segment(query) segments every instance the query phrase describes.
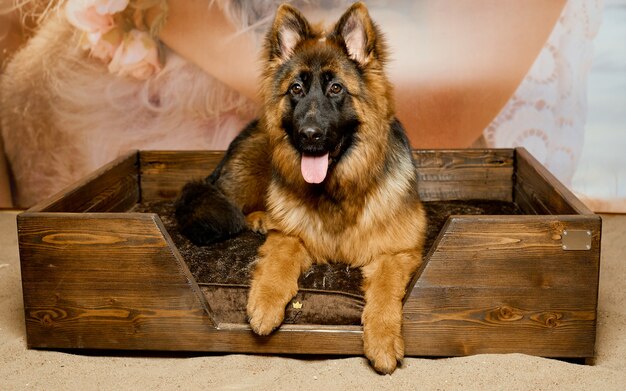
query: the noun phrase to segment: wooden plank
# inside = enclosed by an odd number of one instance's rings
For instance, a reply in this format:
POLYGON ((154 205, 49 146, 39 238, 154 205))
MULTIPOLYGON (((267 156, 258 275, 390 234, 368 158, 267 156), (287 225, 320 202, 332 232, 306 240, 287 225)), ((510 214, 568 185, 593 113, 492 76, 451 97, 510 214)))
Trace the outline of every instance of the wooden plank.
POLYGON ((428 264, 411 293, 404 307, 405 336, 408 354, 431 355, 437 356, 516 352, 552 357, 589 357, 593 355, 595 336, 599 268, 601 221, 598 216, 454 216, 450 218, 428 256, 428 264), (560 236, 564 229, 590 230, 592 234, 591 250, 586 251, 563 251, 560 236))
MULTIPOLYGON (((513 150, 508 149, 500 150, 460 150, 414 151, 418 173, 420 194, 424 200, 481 199, 512 201, 513 150)), ((145 200, 174 199, 182 186, 189 180, 203 178, 209 175, 222 158, 224 152, 216 151, 141 151, 140 156, 140 168, 142 196, 145 200)))
POLYGON ((515 157, 516 177, 514 187, 514 200, 526 213, 533 214, 576 214, 589 215, 593 214, 572 192, 559 181, 524 148, 515 148, 515 157))
POLYGON ((116 159, 65 189, 29 209, 29 212, 119 212, 127 210, 139 200, 139 191, 137 161, 137 152, 135 151, 116 159))
POLYGON ((477 149, 475 150, 418 150, 414 152, 419 181, 418 185, 421 198, 425 201, 435 201, 473 199, 484 199, 508 201, 512 201, 513 175, 514 166, 513 149, 493 149, 485 150, 477 149))
POLYGON ((480 167, 490 167, 494 168, 503 167, 513 167, 514 163, 514 150, 509 148, 501 149, 456 149, 448 150, 444 149, 432 150, 413 150, 413 154, 417 168, 444 168, 448 167, 453 168, 457 167, 458 165, 480 167))
POLYGON ((202 179, 208 176, 223 157, 224 151, 143 151, 139 153, 142 200, 153 200, 174 199, 184 184, 191 180, 202 179))
POLYGON ((527 287, 578 286, 582 289, 589 289, 597 272, 600 248, 600 217, 575 216, 452 216, 441 234, 436 249, 429 258, 429 265, 422 277, 422 281, 440 285, 463 287, 527 287), (562 249, 562 234, 565 229, 591 231, 591 249, 587 251, 566 251, 562 249))
POLYGON ((549 309, 537 308, 528 309, 510 306, 505 297, 501 297, 501 304, 491 306, 464 308, 431 307, 428 309, 407 307, 403 329, 407 355, 434 356, 461 356, 490 353, 521 353, 547 357, 576 357, 581 358, 592 357, 594 353, 596 316, 593 310, 575 310, 567 311, 559 308, 549 309))
POLYGON ((507 288, 495 289, 473 288, 448 288, 432 286, 418 286, 416 300, 408 301, 404 309, 404 336, 408 355, 445 356, 458 356, 487 353, 522 353, 548 357, 591 357, 594 353, 596 322, 595 307, 586 300, 572 297, 578 293, 574 290, 542 290, 507 288), (575 305, 576 301, 584 304, 579 309, 575 305))
POLYGON ((494 183, 487 186, 483 183, 467 181, 419 181, 418 186, 420 197, 423 201, 469 200, 488 200, 511 201, 511 186, 507 186, 502 183, 494 183))

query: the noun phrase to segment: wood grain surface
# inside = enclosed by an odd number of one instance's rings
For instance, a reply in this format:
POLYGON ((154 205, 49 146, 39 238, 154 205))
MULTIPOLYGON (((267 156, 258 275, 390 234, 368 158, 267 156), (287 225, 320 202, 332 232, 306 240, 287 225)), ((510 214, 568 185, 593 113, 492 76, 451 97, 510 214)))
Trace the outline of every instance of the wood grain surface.
POLYGON ((187 181, 202 179, 208 176, 223 157, 224 151, 141 151, 140 156, 140 167, 142 199, 149 200, 174 199, 187 181))
POLYGON ((514 188, 514 200, 526 213, 531 214, 547 215, 554 214, 572 214, 593 215, 593 212, 586 207, 575 195, 560 182, 544 167, 524 148, 516 148, 516 172, 514 188))
POLYGON ((517 216, 513 219, 508 216, 452 216, 442 231, 434 248, 428 256, 428 263, 405 305, 405 334, 408 354, 441 355, 517 352, 555 357, 592 357, 595 340, 596 314, 598 286, 601 224, 600 217, 572 216, 517 216), (562 249, 561 236, 564 229, 590 230, 592 234, 591 250, 586 251, 566 251, 562 249))
MULTIPOLYGON (((414 152, 419 180, 419 191, 423 201, 442 200, 482 199, 512 201, 513 172, 514 168, 514 149, 478 149, 476 150, 422 150, 414 152)), ((201 179, 209 175, 224 155, 222 151, 140 151, 140 167, 142 200, 173 199, 186 182, 193 179, 201 179)))
POLYGON ((18 216, 18 228, 28 345, 40 347, 70 347, 147 348, 141 339, 162 347, 160 341, 192 338, 199 330, 206 331, 212 323, 206 304, 195 283, 185 271, 186 266, 174 253, 156 221, 159 217, 149 214, 96 214, 26 213, 18 216))
POLYGON ((514 163, 514 149, 493 149, 485 150, 477 149, 475 150, 422 150, 414 152, 419 182, 418 186, 420 195, 423 201, 434 201, 475 199, 511 201, 513 197, 512 190, 514 163))

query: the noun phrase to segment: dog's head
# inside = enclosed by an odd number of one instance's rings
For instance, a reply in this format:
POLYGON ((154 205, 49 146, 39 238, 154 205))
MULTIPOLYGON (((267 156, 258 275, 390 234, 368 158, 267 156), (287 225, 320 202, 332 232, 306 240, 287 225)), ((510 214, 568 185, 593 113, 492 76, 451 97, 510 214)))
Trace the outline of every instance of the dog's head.
MULTIPOLYGON (((265 97, 266 111, 272 111, 276 129, 280 129, 300 160, 301 173, 305 181, 311 183, 322 183, 326 177, 330 167, 341 159, 358 140, 357 134, 362 123, 374 116, 389 117, 387 112, 379 113, 378 106, 372 109, 372 100, 388 99, 389 88, 382 70, 385 57, 385 49, 379 33, 363 3, 354 3, 328 32, 320 31, 309 23, 300 12, 288 5, 283 5, 278 9, 275 19, 266 39, 265 97)), ((383 111, 391 110, 385 103, 383 111)))

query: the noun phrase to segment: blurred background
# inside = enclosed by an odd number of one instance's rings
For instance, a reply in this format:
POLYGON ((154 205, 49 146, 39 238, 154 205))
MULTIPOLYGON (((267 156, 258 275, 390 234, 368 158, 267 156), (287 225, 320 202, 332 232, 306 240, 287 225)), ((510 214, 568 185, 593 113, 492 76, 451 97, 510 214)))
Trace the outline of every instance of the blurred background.
POLYGON ((592 66, 588 81, 588 112, 583 152, 572 182, 573 189, 593 210, 608 212, 626 212, 626 0, 606 0, 599 32, 594 42, 594 54, 592 66))
MULTIPOLYGON (((566 3, 577 12, 572 19, 589 17, 593 19, 591 26, 600 25, 595 38, 584 41, 573 39, 562 14, 556 28, 564 39, 546 44, 555 44, 581 69, 587 80, 574 80, 576 100, 580 94, 584 102, 573 102, 584 111, 578 116, 572 115, 584 131, 555 132, 561 139, 563 150, 569 148, 567 137, 584 137, 584 142, 575 142, 574 150, 582 145, 582 152, 575 150, 572 172, 561 173, 556 153, 530 140, 525 144, 512 137, 498 143, 489 132, 495 127, 509 127, 507 116, 506 108, 493 119, 497 113, 476 113, 475 107, 502 107, 495 103, 482 105, 468 98, 478 95, 468 87, 479 85, 481 89, 492 88, 494 93, 484 94, 486 104, 488 99, 499 94, 508 99, 516 84, 511 84, 511 91, 497 91, 508 81, 498 79, 484 69, 497 62, 497 58, 469 59, 475 50, 480 56, 489 50, 479 51, 467 46, 461 37, 452 37, 448 30, 442 29, 440 21, 458 25, 466 22, 465 31, 472 31, 483 46, 497 43, 499 25, 492 26, 493 31, 482 32, 476 28, 485 12, 472 15, 476 3, 460 0, 447 2, 441 1, 396 2, 390 8, 386 1, 367 1, 372 15, 385 29, 392 46, 410 46, 412 50, 392 51, 390 69, 397 93, 406 107, 398 107, 411 119, 402 121, 426 130, 434 141, 443 138, 435 132, 442 128, 458 128, 461 136, 469 134, 463 126, 472 129, 472 140, 458 141, 458 145, 469 146, 476 137, 475 147, 507 147, 523 145, 536 155, 544 155, 539 159, 560 178, 595 212, 626 213, 626 0, 571 0, 566 3), (440 75, 446 75, 443 85, 448 89, 443 101, 427 90, 440 75), (454 51, 465 50, 469 64, 456 64, 447 57, 454 51), (583 58, 578 58, 576 48, 570 47, 577 44, 586 45, 580 53, 593 56, 589 73, 584 68, 587 61, 583 58), (452 22, 444 15, 451 6, 457 9, 457 19, 452 22), (430 121, 426 120, 424 113, 432 114, 430 121), (469 75, 459 75, 459 67, 469 75), (423 96, 415 95, 413 91, 419 91, 423 96)), ((32 33, 38 21, 32 18, 20 19, 19 14, 10 10, 14 3, 10 0, 0 0, 0 64, 4 67, 7 61, 32 33)), ((324 13, 324 6, 335 13, 344 11, 346 5, 337 1, 310 2, 309 14, 324 13)), ((12 196, 2 191, 2 171, 11 173, 11 165, 2 159, 3 145, 0 138, 0 207, 10 205, 12 196)), ((559 67, 539 55, 533 66, 550 70, 559 67)), ((519 117, 514 130, 521 134, 526 121, 530 129, 535 118, 519 117)), ((39 1, 33 4, 42 11, 48 3, 39 1)), ((526 37, 514 37, 518 45, 523 44, 526 37)), ((550 3, 535 2, 534 6, 547 7, 550 3)), ((515 106, 515 93, 507 105, 515 106)), ((587 36, 594 36, 596 30, 587 32, 587 36)), ((20 156, 13 148, 11 156, 20 156)), ((414 136, 412 141, 425 139, 414 136)), ((557 112, 550 121, 558 119, 557 112)), ((534 73, 541 76, 541 68, 534 73)), ((142 149, 142 145, 128 146, 142 149)))

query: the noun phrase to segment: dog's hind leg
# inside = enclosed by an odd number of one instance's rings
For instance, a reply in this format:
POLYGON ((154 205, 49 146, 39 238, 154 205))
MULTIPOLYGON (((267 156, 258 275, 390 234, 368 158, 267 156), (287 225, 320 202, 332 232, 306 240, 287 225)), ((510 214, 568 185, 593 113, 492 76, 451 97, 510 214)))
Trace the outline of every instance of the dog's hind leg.
POLYGON ((412 275, 419 266, 422 260, 420 251, 411 251, 395 254, 384 254, 379 256, 370 263, 362 268, 364 280, 365 306, 362 314, 364 349, 365 354, 377 372, 386 374, 394 371, 398 362, 404 357, 404 342, 401 331, 402 325, 402 304, 406 288, 412 275))
POLYGON ((245 214, 264 209, 264 200, 270 173, 266 138, 257 121, 253 121, 244 129, 230 145, 228 150, 211 175, 203 180, 187 183, 181 191, 175 203, 175 216, 181 232, 197 245, 204 245, 223 240, 238 234, 246 228, 245 214))
POLYGON ((238 206, 234 204, 213 184, 205 180, 190 182, 184 186, 175 203, 175 216, 181 231, 185 235, 196 245, 204 245, 225 239, 239 233, 247 226, 244 215, 238 206))
POLYGON ((311 258, 308 252, 298 238, 290 236, 274 231, 270 231, 265 242, 259 249, 259 258, 252 276, 251 285, 248 298, 247 311, 249 322, 254 332, 260 335, 268 335, 281 324, 284 318, 285 308, 288 303, 296 294, 298 290, 298 281, 300 274, 311 266, 311 258))

